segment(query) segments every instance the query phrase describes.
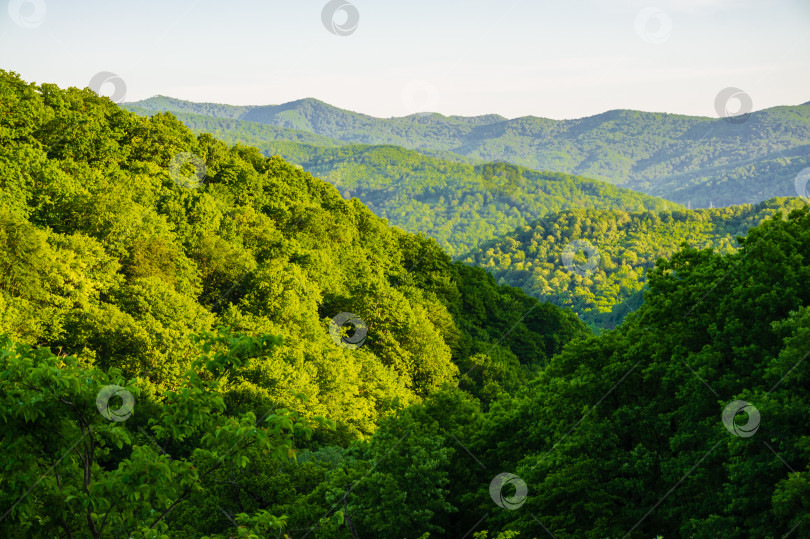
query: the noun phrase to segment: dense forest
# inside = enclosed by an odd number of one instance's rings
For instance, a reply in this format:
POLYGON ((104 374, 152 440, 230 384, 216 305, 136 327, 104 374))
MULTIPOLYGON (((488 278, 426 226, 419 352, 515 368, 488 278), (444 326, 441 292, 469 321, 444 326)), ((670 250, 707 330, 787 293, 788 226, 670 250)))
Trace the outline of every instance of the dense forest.
MULTIPOLYGON (((802 199, 713 212, 565 210, 480 249, 503 272, 501 256, 526 248, 527 263, 545 265, 568 238, 604 236, 605 261, 617 258, 649 265, 643 303, 615 329, 595 335, 574 313, 497 281, 487 270, 452 260, 434 239, 393 228, 358 200, 276 156, 191 131, 172 115, 137 116, 90 91, 26 83, 13 73, 0 71, 0 433, 0 532, 7 537, 246 537, 391 538, 471 537, 479 539, 606 537, 801 537, 810 529, 810 441, 806 411, 810 405, 810 212, 802 199), (700 248, 721 237, 718 250, 700 248)), ((600 266, 563 247, 556 265, 583 278, 600 266)), ((488 177, 519 178, 505 165, 488 177)))
POLYGON ((647 272, 661 258, 669 258, 684 244, 696 248, 712 248, 719 253, 727 253, 738 249, 737 238, 778 211, 786 215, 793 209, 804 207, 804 201, 798 198, 772 199, 756 205, 745 205, 714 209, 632 212, 617 210, 576 209, 548 215, 501 238, 488 242, 460 259, 468 263, 483 267, 492 273, 499 282, 519 287, 531 295, 560 306, 571 308, 587 323, 595 328, 613 328, 631 311, 640 305, 647 272))
POLYGON ((291 162, 298 163, 307 171, 334 184, 345 198, 356 197, 377 215, 386 219, 393 225, 414 233, 421 232, 437 240, 444 250, 454 257, 463 255, 487 240, 494 239, 549 213, 564 209, 589 207, 601 209, 648 210, 658 211, 679 206, 675 204, 601 182, 564 174, 539 172, 506 163, 466 164, 430 157, 395 146, 346 146, 328 149, 285 143, 260 145, 269 155, 279 155, 291 162))
POLYGON ((473 164, 446 152, 434 152, 431 156, 397 146, 337 145, 284 140, 282 136, 289 130, 263 124, 249 123, 256 131, 235 133, 228 128, 234 120, 217 120, 227 127, 199 116, 193 120, 181 112, 178 118, 201 132, 210 133, 229 142, 253 144, 269 156, 277 155, 336 186, 345 198, 357 197, 378 216, 407 231, 422 232, 435 239, 451 256, 458 257, 478 246, 481 242, 499 237, 548 213, 567 208, 592 207, 602 209, 645 210, 661 210, 679 205, 599 181, 558 173, 540 172, 503 162, 473 164))
MULTIPOLYGON (((182 120, 197 128, 214 128, 214 132, 230 141, 251 140, 267 155, 278 155, 336 186, 345 198, 357 197, 377 215, 408 232, 423 233, 437 240, 442 248, 454 258, 489 269, 501 283, 519 287, 531 295, 554 304, 571 308, 593 329, 613 328, 641 303, 646 271, 661 257, 670 257, 682 243, 727 252, 737 247, 736 238, 780 208, 788 211, 799 203, 796 198, 749 205, 690 211, 679 205, 600 182, 565 174, 535 171, 503 162, 475 164, 454 160, 445 153, 434 157, 395 146, 344 145, 295 142, 272 138, 270 142, 237 134, 216 124, 190 122, 183 111, 194 103, 154 100, 149 103, 179 110, 182 120), (583 245, 599 255, 598 265, 587 275, 581 275, 560 263, 564 250, 572 246, 584 257, 583 245)), ((212 115, 235 117, 246 114, 246 108, 233 109, 223 106, 198 109, 212 115)), ((792 168, 782 165, 779 174, 787 178, 792 168)), ((265 129, 288 129, 247 122, 265 129)), ((783 183, 793 187, 793 177, 783 183)))
POLYGON ((196 132, 212 132, 230 142, 257 144, 285 140, 327 147, 349 144, 395 145, 433 155, 438 152, 448 160, 450 153, 473 164, 502 160, 532 169, 565 173, 606 181, 696 208, 758 202, 777 196, 796 196, 794 177, 810 165, 810 104, 775 107, 751 113, 742 121, 616 109, 586 118, 559 121, 528 116, 509 120, 497 115, 470 117, 423 114, 383 119, 340 109, 314 99, 305 99, 279 105, 243 107, 191 102, 160 96, 122 106, 145 115, 163 110, 177 113, 179 118, 196 132), (306 140, 315 136, 327 137, 321 141, 306 140))
MULTIPOLYGON (((213 522, 196 529, 224 533, 231 523, 216 508, 218 504, 235 514, 240 503, 220 483, 234 478, 250 492, 269 481, 284 485, 273 462, 247 464, 269 448, 284 446, 288 433, 319 418, 331 428, 316 429, 302 448, 339 447, 367 438, 384 418, 464 376, 460 386, 486 403, 517 386, 571 340, 587 331, 576 315, 537 301, 517 289, 499 286, 483 270, 452 262, 434 241, 389 227, 357 201, 344 201, 334 187, 276 158, 265 158, 255 148, 228 146, 206 135, 197 137, 171 116, 137 117, 86 90, 27 85, 13 74, 2 73, 2 127, 0 243, 0 332, 9 337, 4 346, 2 505, 8 507, 84 433, 91 446, 61 461, 62 471, 39 483, 41 490, 13 506, 3 529, 29 529, 31 534, 71 533, 88 525, 93 535, 121 536, 144 528, 183 530, 205 517, 213 522), (137 395, 138 411, 126 425, 107 425, 87 397, 109 384, 120 384, 137 395), (261 431, 245 427, 276 408, 288 411, 261 431), (134 480, 144 491, 124 509, 115 491, 134 488, 134 480), (369 336, 358 350, 339 331, 359 332, 359 325, 369 336), (333 318, 351 312, 354 323, 330 332, 333 318), (230 443, 240 451, 222 462, 230 443), (187 501, 164 519, 173 501, 187 501), (142 474, 154 465, 155 483, 142 474), (222 429, 223 440, 209 439, 214 430, 222 429), (79 461, 93 478, 80 475, 79 461), (163 462, 161 448, 175 460, 163 462)), ((252 513, 257 527, 266 521, 252 513)))

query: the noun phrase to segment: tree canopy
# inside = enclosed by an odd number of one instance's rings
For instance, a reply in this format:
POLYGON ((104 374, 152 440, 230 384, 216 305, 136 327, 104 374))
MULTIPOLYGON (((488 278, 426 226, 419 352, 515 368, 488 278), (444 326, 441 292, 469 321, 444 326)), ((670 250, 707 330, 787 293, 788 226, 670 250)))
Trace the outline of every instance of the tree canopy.
MULTIPOLYGON (((502 283, 484 269, 452 260, 434 239, 393 228, 356 199, 345 200, 334 186, 260 150, 193 133, 172 115, 136 116, 87 90, 31 84, 0 70, 0 497, 0 534, 10 537, 240 537, 343 538, 462 537, 509 539, 524 537, 800 537, 810 527, 810 457, 806 413, 810 406, 810 211, 801 200, 776 200, 754 208, 636 213, 570 210, 491 243, 492 260, 526 251, 532 258, 504 263, 498 272, 530 262, 542 268, 553 258, 575 283, 571 299, 639 302, 618 327, 595 334, 572 312, 502 283), (600 261, 595 264, 584 243, 602 237, 600 261), (600 268, 606 271, 599 287, 586 283, 600 268), (646 268, 644 278, 627 272, 633 264, 646 268)), ((521 177, 507 165, 489 170, 509 180, 521 177)))

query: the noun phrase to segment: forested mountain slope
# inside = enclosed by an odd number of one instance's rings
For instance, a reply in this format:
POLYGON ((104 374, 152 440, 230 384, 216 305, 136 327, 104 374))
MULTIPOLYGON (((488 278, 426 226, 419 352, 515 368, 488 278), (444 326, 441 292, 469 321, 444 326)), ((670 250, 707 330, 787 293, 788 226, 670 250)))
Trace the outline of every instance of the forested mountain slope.
POLYGON ((600 182, 570 175, 535 171, 506 163, 466 164, 425 156, 417 152, 394 146, 345 146, 334 148, 321 148, 305 145, 277 142, 260 146, 270 154, 277 154, 335 185, 346 198, 357 197, 378 216, 388 219, 390 223, 410 232, 421 232, 436 239, 450 255, 457 257, 473 249, 483 242, 498 237, 549 213, 570 208, 593 208, 631 211, 646 210, 659 211, 679 205, 600 182))
MULTIPOLYGON (((490 115, 469 118, 436 114, 417 114, 405 117, 381 119, 340 109, 314 99, 304 99, 280 105, 240 107, 189 102, 160 96, 122 105, 143 112, 168 111, 230 119, 227 130, 239 138, 257 129, 249 123, 262 123, 324 136, 344 143, 391 144, 421 151, 452 152, 480 162, 505 161, 533 169, 567 173, 610 182, 696 208, 758 202, 776 196, 796 195, 793 180, 799 172, 810 165, 810 105, 774 107, 749 114, 744 121, 625 110, 615 110, 585 118, 559 121, 529 116, 511 119, 490 115)), ((199 133, 208 122, 197 116, 185 116, 182 120, 199 133)), ((303 135, 294 135, 287 140, 300 140, 303 135)))
MULTIPOLYGON (((308 457, 309 470, 320 470, 318 487, 297 502, 279 501, 276 507, 302 516, 290 523, 293 530, 311 514, 335 514, 328 501, 346 495, 345 513, 359 534, 392 539, 403 537, 490 537, 627 538, 686 537, 746 539, 752 537, 803 537, 810 525, 810 457, 807 412, 810 407, 810 255, 810 211, 806 208, 769 220, 749 231, 738 252, 723 255, 685 247, 651 271, 645 303, 616 330, 571 343, 539 374, 514 395, 502 397, 485 411, 463 393, 447 390, 387 421, 369 443, 338 454, 323 450, 308 457), (503 474, 509 479, 503 487, 492 479, 503 474), (356 480, 348 494, 345 485, 356 480)), ((351 531, 324 517, 314 536, 352 538, 351 531)), ((292 476, 299 480, 305 476, 302 469, 292 476)))
MULTIPOLYGON (((561 174, 539 172, 506 163, 469 164, 430 157, 400 147, 352 145, 328 147, 277 140, 258 144, 267 155, 277 154, 337 186, 345 198, 357 197, 378 215, 407 231, 422 232, 436 239, 453 257, 491 270, 500 282, 523 288, 528 294, 572 309, 593 328, 612 328, 641 303, 645 272, 660 257, 669 258, 682 243, 727 252, 736 247, 736 238, 778 208, 793 208, 801 202, 785 199, 756 206, 747 205, 690 212, 681 206, 582 178, 561 174), (561 264, 564 249, 581 241, 589 241, 601 256, 598 267, 583 276, 561 264)), ((796 195, 790 166, 780 165, 775 168, 791 187, 785 194, 796 195)), ((739 128, 723 121, 716 128, 725 132, 739 128)), ((223 134, 231 140, 239 140, 239 136, 226 130, 223 134)), ((748 121, 767 121, 755 114, 748 121)))
POLYGON ((785 215, 793 209, 805 206, 804 200, 795 197, 772 200, 755 205, 745 205, 714 209, 634 212, 615 210, 576 209, 549 215, 496 240, 489 242, 460 259, 468 263, 483 267, 494 274, 499 282, 519 287, 531 295, 574 310, 590 325, 602 328, 613 328, 632 310, 640 306, 647 273, 660 258, 669 259, 684 244, 700 249, 710 248, 719 253, 733 252, 738 248, 737 237, 745 235, 749 229, 780 211, 785 215))
POLYGON ((223 118, 174 110, 158 111, 126 104, 123 108, 141 116, 149 116, 158 112, 171 112, 187 126, 192 126, 195 133, 208 133, 228 143, 239 143, 257 146, 272 141, 281 141, 316 145, 320 147, 340 146, 346 144, 341 141, 307 131, 296 130, 265 123, 243 121, 233 118, 223 118))
MULTIPOLYGON (((779 214, 748 231, 735 253, 682 248, 648 272, 649 290, 642 305, 615 330, 592 336, 574 314, 497 283, 484 270, 452 261, 433 240, 391 228, 356 200, 345 201, 334 187, 273 156, 192 133, 171 116, 137 117, 86 90, 31 85, 0 70, 0 432, 0 535, 11 537, 315 537, 321 539, 467 537, 501 539, 520 537, 801 537, 810 525, 810 457, 807 412, 810 407, 810 209, 779 214)), ((670 246, 674 235, 714 231, 713 212, 649 212, 602 220, 603 211, 557 213, 561 239, 591 227, 628 253, 634 241, 670 246)), ((793 201, 777 200, 759 207, 731 209, 718 226, 733 234, 793 201)), ((586 272, 590 266, 573 255, 565 265, 586 272)))
MULTIPOLYGON (((804 537, 810 528, 810 459, 807 412, 810 407, 810 295, 805 284, 810 278, 810 213, 806 208, 794 212, 789 220, 777 219, 750 230, 738 252, 725 255, 687 248, 659 264, 650 275, 650 290, 643 305, 618 330, 568 346, 518 397, 500 402, 477 427, 476 442, 467 448, 486 466, 513 472, 529 485, 529 493, 518 511, 493 511, 485 523, 491 529, 519 530, 521 537, 541 537, 549 531, 559 538, 646 537, 804 537)), ((480 489, 478 511, 467 511, 468 523, 488 507, 480 489)))
MULTIPOLYGON (((49 399, 48 387, 72 386, 73 368, 94 369, 92 377, 117 380, 140 391, 138 425, 126 442, 149 445, 149 422, 161 423, 162 392, 196 387, 195 359, 220 350, 205 365, 212 370, 229 418, 283 407, 306 418, 325 417, 335 428, 316 430, 315 437, 343 443, 370 435, 381 418, 428 395, 474 368, 462 384, 485 401, 514 388, 572 338, 588 332, 574 314, 536 301, 519 290, 498 285, 482 270, 452 262, 433 240, 392 229, 356 200, 344 201, 334 187, 276 158, 265 158, 254 147, 230 147, 208 135, 196 136, 171 116, 138 117, 89 91, 27 84, 12 73, 0 72, 0 332, 18 343, 56 352, 65 371, 46 370, 51 378, 26 408, 6 399, 3 418, 22 428, 56 411, 62 401, 49 399), (242 335, 273 335, 257 343, 240 341, 242 335), (224 372, 213 366, 224 360, 229 365, 224 372)), ((40 454, 34 440, 4 428, 3 448, 44 461, 67 448, 62 439, 40 454)), ((3 506, 9 505, 27 488, 25 479, 3 477, 3 506)), ((26 517, 43 499, 33 498, 15 514, 29 527, 26 517)), ((5 461, 5 471, 22 465, 36 471, 39 461, 5 461)), ((200 438, 172 447, 189 456, 200 438)), ((8 397, 21 389, 0 380, 8 397)), ((5 362, 28 353, 4 351, 5 362)), ((96 444, 121 443, 101 435, 96 444)), ((6 376, 26 374, 7 365, 6 376)), ((63 499, 62 511, 77 502, 63 499)))
MULTIPOLYGON (((334 141, 308 141, 309 133, 252 122, 234 125, 234 120, 200 116, 182 112, 185 108, 177 107, 178 118, 199 133, 212 133, 228 142, 254 144, 267 155, 278 155, 336 186, 345 198, 357 197, 380 217, 409 232, 421 232, 436 239, 451 256, 459 256, 478 246, 481 242, 495 238, 550 212, 566 208, 585 207, 631 210, 660 210, 679 205, 593 180, 562 174, 539 172, 506 163, 470 163, 456 155, 438 151, 428 155, 396 146, 339 145, 334 141)), ((144 109, 130 108, 135 112, 144 113, 144 109)))

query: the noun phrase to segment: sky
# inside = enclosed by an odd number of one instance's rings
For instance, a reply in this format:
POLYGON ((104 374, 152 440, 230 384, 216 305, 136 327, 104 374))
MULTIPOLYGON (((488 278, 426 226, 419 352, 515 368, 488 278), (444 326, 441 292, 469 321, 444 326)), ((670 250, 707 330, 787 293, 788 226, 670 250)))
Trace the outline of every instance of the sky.
POLYGON ((0 68, 16 72, 29 82, 85 87, 101 72, 111 73, 96 91, 132 102, 159 94, 196 101, 249 105, 277 104, 312 96, 335 106, 384 118, 426 111, 462 115, 498 114, 511 118, 529 115, 559 119, 584 117, 619 108, 717 117, 721 108, 729 113, 810 102, 810 0, 380 0, 324 0, 244 1, 174 0, 126 2, 119 0, 2 0, 8 9, 0 11, 0 68))

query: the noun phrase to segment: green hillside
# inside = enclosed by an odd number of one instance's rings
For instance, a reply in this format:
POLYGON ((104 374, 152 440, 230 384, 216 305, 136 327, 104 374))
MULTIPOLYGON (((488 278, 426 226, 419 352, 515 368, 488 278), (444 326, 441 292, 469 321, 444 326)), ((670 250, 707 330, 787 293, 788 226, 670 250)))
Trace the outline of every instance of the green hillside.
POLYGON ((540 172, 505 163, 470 164, 453 162, 425 156, 420 153, 394 146, 346 146, 325 149, 297 144, 279 142, 260 146, 266 153, 279 155, 336 186, 345 198, 356 197, 379 216, 388 220, 391 224, 413 233, 421 232, 436 239, 446 252, 455 257, 463 255, 484 241, 496 238, 551 212, 569 208, 586 208, 660 211, 666 208, 678 208, 678 205, 604 183, 565 174, 540 172))
MULTIPOLYGON (((593 328, 613 328, 641 303, 646 271, 659 257, 670 257, 682 243, 728 252, 736 247, 736 237, 774 212, 772 207, 796 207, 796 200, 756 206, 740 206, 689 213, 682 206, 579 177, 536 171, 505 163, 452 162, 395 146, 338 145, 330 142, 330 147, 280 140, 263 143, 239 130, 220 129, 216 132, 230 141, 253 140, 267 155, 278 155, 336 186, 345 198, 356 197, 391 224, 412 232, 422 232, 434 238, 455 258, 489 269, 500 282, 515 286, 538 298, 572 309, 593 328), (564 247, 575 240, 590 240, 602 255, 601 264, 592 275, 580 276, 559 264, 564 247), (605 210, 596 214, 589 211, 552 214, 573 208, 605 210)), ((668 146, 668 137, 697 135, 697 119, 659 114, 649 123, 644 113, 620 111, 579 121, 577 136, 591 144, 612 136, 611 147, 630 151, 637 140, 616 134, 622 130, 631 130, 651 148, 668 146), (654 134, 651 130, 656 121, 660 124, 654 134)), ((788 187, 780 194, 795 196, 796 163, 780 157, 765 167, 745 165, 746 174, 757 173, 757 183, 748 182, 738 192, 756 187, 762 191, 755 199, 767 197, 763 187, 774 177, 788 187)), ((711 153, 692 157, 694 167, 711 157, 725 171, 724 164, 745 157, 736 133, 741 125, 719 121, 700 136, 720 137, 728 147, 719 157, 711 153)), ((748 119, 761 132, 774 131, 796 122, 792 108, 779 107, 748 119)), ((550 140, 574 129, 524 118, 525 126, 541 126, 542 140, 550 140)), ((194 103, 171 101, 178 111, 193 109, 194 103)), ((180 117, 203 133, 199 118, 180 117)), ((593 166, 609 166, 610 159, 593 159, 593 166)), ((341 110, 312 102, 334 115, 341 110)), ((550 168, 566 168, 560 163, 549 163, 550 168)), ((672 176, 668 185, 675 186, 679 182, 672 176)), ((670 156, 678 153, 669 145, 670 156)), ((159 100, 154 106, 168 106, 159 100)), ((794 135, 791 143, 801 142, 794 135)), ((594 168, 585 171, 597 175, 594 168)))
MULTIPOLYGON (((724 255, 686 248, 656 266, 649 276, 650 289, 641 308, 618 329, 598 337, 572 343, 516 397, 500 402, 478 423, 464 425, 476 434, 467 449, 480 460, 482 467, 466 461, 474 476, 465 484, 480 485, 491 468, 512 472, 529 486, 524 505, 515 511, 492 511, 486 521, 488 529, 520 531, 520 537, 542 537, 550 532, 559 538, 650 537, 803 537, 810 528, 810 457, 807 430, 799 427, 810 405, 810 297, 806 285, 810 278, 810 214, 805 207, 786 221, 777 219, 750 230, 738 253, 724 255)), ((484 488, 479 487, 477 511, 461 509, 466 525, 487 509, 484 488)), ((463 477, 450 473, 451 482, 463 477)))
MULTIPOLYGON (((468 118, 435 114, 420 114, 399 118, 381 119, 340 109, 314 99, 305 99, 281 105, 241 107, 194 103, 161 97, 123 105, 148 111, 168 111, 206 115, 263 123, 316 134, 351 144, 396 145, 421 151, 451 152, 479 162, 506 161, 532 169, 560 172, 606 181, 697 208, 759 202, 775 196, 795 196, 794 179, 799 172, 810 165, 810 105, 776 107, 751 113, 745 122, 734 123, 719 119, 627 110, 616 110, 585 118, 559 121, 529 116, 513 119, 492 115, 468 118)), ((184 122, 198 132, 203 129, 199 119, 187 117, 184 122)), ((232 132, 237 135, 243 128, 233 123, 232 132)))
POLYGON ((573 309, 589 325, 601 328, 612 328, 621 322, 628 313, 640 306, 647 273, 660 258, 668 259, 685 244, 698 249, 711 249, 720 253, 735 252, 739 247, 736 237, 745 235, 749 229, 780 211, 785 214, 806 204, 801 198, 775 199, 755 205, 746 205, 714 209, 634 212, 590 209, 564 211, 538 220, 496 240, 488 242, 461 259, 467 263, 486 268, 499 282, 521 288, 529 294, 555 304, 573 309), (568 265, 563 264, 567 253, 570 261, 568 265))
MULTIPOLYGON (((193 126, 194 133, 209 133, 227 142, 259 145, 272 141, 284 141, 314 145, 323 147, 338 146, 345 144, 340 141, 306 131, 299 131, 263 123, 244 121, 232 118, 227 118, 177 111, 170 111, 186 125, 193 126)), ((149 116, 159 111, 133 106, 125 106, 126 110, 142 116, 149 116)))
MULTIPOLYGON (((810 527, 810 437, 804 427, 810 403, 810 212, 804 199, 777 199, 757 206, 695 211, 566 210, 482 247, 483 257, 520 256, 543 276, 565 240, 587 238, 601 246, 604 268, 562 248, 558 267, 579 277, 591 271, 599 287, 554 285, 580 309, 638 291, 638 268, 663 255, 647 272, 644 302, 615 329, 594 336, 574 313, 497 282, 486 270, 452 260, 434 240, 391 227, 356 199, 345 200, 334 186, 260 150, 194 134, 171 115, 137 116, 88 90, 25 83, 14 73, 0 71, 0 466, 0 536, 7 537, 219 539, 273 537, 330 539, 471 537, 477 539, 648 537, 802 537, 810 527), (684 238, 697 247, 716 243, 720 252, 676 244, 684 238)), ((531 172, 496 163, 483 175, 501 188, 531 172)))
POLYGON ((477 128, 507 120, 499 115, 489 115, 477 117, 444 116, 439 114, 415 114, 407 117, 383 119, 341 109, 312 98, 303 99, 279 105, 239 107, 227 105, 190 102, 163 96, 158 96, 141 101, 121 104, 125 108, 138 108, 145 111, 182 113, 240 120, 268 124, 289 129, 313 133, 349 143, 370 144, 391 144, 411 148, 448 151, 456 147, 477 128))
POLYGON ((25 84, 13 74, 2 72, 3 109, 2 210, 2 304, 0 330, 20 342, 44 345, 166 388, 175 385, 189 358, 201 351, 189 335, 225 324, 235 331, 280 335, 285 341, 270 363, 243 381, 251 387, 260 379, 278 389, 263 398, 288 404, 286 390, 308 393, 313 411, 331 416, 352 436, 367 435, 395 400, 410 403, 452 379, 470 356, 485 349, 519 364, 542 364, 563 343, 555 333, 553 343, 526 329, 528 342, 493 344, 487 332, 517 321, 524 305, 537 305, 537 319, 520 322, 521 327, 544 323, 567 328, 569 338, 584 331, 575 315, 538 302, 515 289, 498 286, 481 270, 452 262, 433 240, 392 229, 359 202, 343 200, 335 188, 275 157, 267 159, 254 148, 226 145, 208 135, 195 136, 172 116, 137 117, 86 91, 25 84), (376 332, 359 354, 349 354, 332 344, 327 321, 342 312, 356 313, 376 332), (467 310, 467 302, 480 302, 503 312, 486 322, 467 310), (342 371, 354 390, 322 383, 342 371), (189 158, 196 155, 204 166, 201 184, 189 158), (357 392, 367 395, 358 406, 357 392))
MULTIPOLYGON (((26 84, 12 73, 0 72, 0 334, 8 335, 2 354, 3 430, 2 507, 11 506, 27 486, 28 476, 7 475, 9 470, 44 473, 50 457, 65 452, 83 421, 101 422, 92 442, 125 451, 98 454, 89 488, 99 496, 123 480, 111 466, 132 452, 130 467, 148 466, 156 457, 150 432, 184 458, 182 466, 205 467, 213 441, 205 437, 214 427, 235 436, 245 421, 278 409, 282 431, 290 420, 320 441, 345 444, 370 435, 384 416, 421 400, 474 366, 477 372, 462 385, 486 401, 514 388, 572 339, 588 332, 574 314, 539 302, 516 289, 499 286, 482 270, 452 262, 433 240, 392 229, 357 201, 344 201, 336 189, 276 157, 267 159, 252 147, 229 147, 207 134, 197 137, 171 116, 138 117, 89 91, 26 84), (123 384, 137 394, 139 413, 130 430, 110 429, 98 414, 68 407, 51 392, 63 387, 79 400, 106 384, 123 384), (166 416, 172 404, 205 413, 186 426, 166 416), (33 395, 17 376, 31 375, 22 356, 42 368, 33 395), (331 332, 330 321, 342 313, 352 313, 345 334, 331 332), (361 348, 349 346, 360 329, 369 333, 361 348), (48 431, 48 446, 40 447, 39 431, 48 431), (507 343, 498 338, 508 330, 513 336, 507 343)), ((48 535, 53 519, 67 519, 66 528, 81 527, 81 501, 60 485, 61 505, 42 509, 43 497, 28 497, 2 525, 48 535)), ((157 492, 132 513, 123 512, 108 533, 119 537, 132 519, 145 524, 163 494, 157 492)), ((234 465, 199 485, 194 500, 219 496, 215 482, 235 472, 246 481, 259 472, 234 465)), ((174 469, 161 479, 178 497, 189 477, 174 469)), ((186 518, 178 510, 169 527, 182 530, 186 518)))
MULTIPOLYGON (((435 239, 452 256, 457 257, 473 249, 482 242, 501 236, 550 212, 577 207, 611 208, 628 210, 661 210, 678 205, 599 182, 563 174, 545 173, 503 163, 477 163, 448 152, 436 151, 429 155, 395 146, 342 145, 334 140, 306 141, 317 136, 304 131, 292 131, 262 123, 244 122, 189 114, 177 106, 179 119, 198 133, 210 133, 228 142, 253 144, 267 155, 277 155, 336 186, 344 198, 358 198, 378 216, 386 219, 393 225, 414 233, 422 232, 435 239)), ((144 109, 131 109, 137 113, 145 113, 144 109)))

